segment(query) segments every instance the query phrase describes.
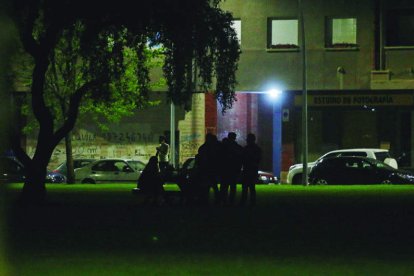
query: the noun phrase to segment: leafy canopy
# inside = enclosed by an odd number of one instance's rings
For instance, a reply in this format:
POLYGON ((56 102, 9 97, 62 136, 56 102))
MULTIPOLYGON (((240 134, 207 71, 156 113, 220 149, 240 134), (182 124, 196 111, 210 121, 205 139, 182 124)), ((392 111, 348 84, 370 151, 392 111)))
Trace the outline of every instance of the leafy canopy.
POLYGON ((145 53, 147 42, 163 45, 165 56, 163 70, 169 90, 168 95, 176 104, 185 104, 195 91, 213 90, 224 110, 230 108, 234 100, 235 76, 239 54, 239 46, 235 32, 231 24, 233 16, 217 7, 220 1, 198 0, 169 0, 143 1, 137 4, 125 0, 115 1, 91 1, 69 0, 60 1, 48 0, 16 0, 16 18, 18 19, 25 48, 35 59, 45 53, 49 59, 61 38, 76 32, 79 39, 78 47, 82 58, 82 78, 85 82, 99 80, 99 84, 88 90, 95 100, 111 101, 111 89, 120 93, 139 88, 144 98, 149 90, 149 70, 145 53), (128 55, 138 58, 134 70, 126 72, 128 66, 124 61, 128 55), (135 74, 137 82, 123 82, 121 77, 121 76, 135 74), (198 86, 194 86, 195 80, 198 86), (211 87, 215 82, 215 88, 211 87), (124 52, 127 48, 129 53, 124 52))

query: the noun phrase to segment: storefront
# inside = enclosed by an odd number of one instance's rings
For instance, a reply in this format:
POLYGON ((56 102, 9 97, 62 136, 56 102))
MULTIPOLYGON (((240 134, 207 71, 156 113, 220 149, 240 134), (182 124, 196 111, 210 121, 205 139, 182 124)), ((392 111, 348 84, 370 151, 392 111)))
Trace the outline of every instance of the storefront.
MULTIPOLYGON (((397 158, 405 154, 405 157, 400 160, 402 167, 410 167, 414 164, 411 153, 414 148, 414 143, 411 138, 413 136, 414 126, 413 110, 414 104, 414 92, 409 90, 363 91, 348 91, 340 90, 338 91, 308 91, 308 147, 309 161, 314 160, 327 151, 343 148, 382 148, 389 149, 392 155, 397 158)), ((290 121, 283 125, 283 147, 287 149, 294 148, 294 163, 301 162, 301 110, 302 98, 300 90, 293 92, 286 92, 289 96, 284 106, 290 110, 290 121)))

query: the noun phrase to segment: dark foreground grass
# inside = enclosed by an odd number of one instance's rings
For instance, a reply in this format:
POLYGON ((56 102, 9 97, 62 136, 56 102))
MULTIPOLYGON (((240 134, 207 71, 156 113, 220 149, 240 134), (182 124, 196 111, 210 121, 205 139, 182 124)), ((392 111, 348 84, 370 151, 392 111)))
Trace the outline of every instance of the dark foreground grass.
MULTIPOLYGON (((255 208, 243 207, 191 207, 178 205, 153 207, 143 206, 140 198, 131 194, 131 190, 135 185, 120 184, 116 185, 48 185, 48 205, 29 208, 20 206, 14 203, 21 185, 10 185, 6 191, 8 202, 7 215, 8 251, 7 256, 12 275, 392 275, 414 275, 414 186, 333 186, 313 187, 291 186, 258 186, 258 204, 255 208)), ((173 185, 167 189, 176 189, 173 185)))

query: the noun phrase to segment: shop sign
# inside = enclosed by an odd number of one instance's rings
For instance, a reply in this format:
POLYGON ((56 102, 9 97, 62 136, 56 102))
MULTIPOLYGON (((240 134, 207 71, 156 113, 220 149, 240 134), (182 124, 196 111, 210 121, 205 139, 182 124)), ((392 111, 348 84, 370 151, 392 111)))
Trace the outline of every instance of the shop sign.
MULTIPOLYGON (((412 95, 405 94, 393 95, 379 95, 367 94, 363 95, 308 95, 308 106, 322 106, 326 107, 333 106, 394 106, 408 106, 413 105, 414 101, 412 95)), ((302 104, 302 96, 297 95, 299 96, 295 96, 295 105, 298 106, 302 104)))

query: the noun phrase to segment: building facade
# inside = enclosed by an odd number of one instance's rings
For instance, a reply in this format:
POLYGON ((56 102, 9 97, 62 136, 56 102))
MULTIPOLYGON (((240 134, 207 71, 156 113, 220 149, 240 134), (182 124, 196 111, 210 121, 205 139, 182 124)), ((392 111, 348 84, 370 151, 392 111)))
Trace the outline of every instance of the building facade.
MULTIPOLYGON (((306 49, 308 104, 308 160, 312 161, 329 150, 343 148, 360 147, 389 148, 394 158, 406 153, 400 165, 407 167, 414 167, 414 112, 414 2, 401 0, 352 0, 344 1, 316 0, 302 1, 303 7, 305 50, 302 43, 297 1, 283 0, 225 0, 220 6, 233 14, 235 28, 238 34, 242 51, 237 74, 237 100, 232 109, 223 114, 211 94, 194 94, 189 113, 177 107, 175 120, 177 164, 195 155, 207 132, 215 133, 220 140, 230 131, 237 132, 239 144, 244 144, 247 133, 254 132, 264 152, 261 170, 275 170, 274 163, 281 163, 276 172, 283 179, 290 165, 301 162, 303 152, 301 146, 302 136, 301 121, 302 115, 303 65, 302 54, 306 49), (265 92, 274 87, 284 91, 278 103, 270 102, 265 92), (279 106, 279 113, 275 112, 275 104, 279 106)), ((137 112, 135 116, 110 127, 111 131, 107 133, 80 124, 74 134, 75 157, 127 157, 146 161, 153 154, 159 135, 169 135, 170 125, 170 108, 161 92, 155 93, 164 101, 159 107, 137 112), (100 145, 99 148, 90 148, 86 145, 100 145)), ((58 163, 64 159, 64 148, 62 144, 56 150, 51 163, 58 163)), ((28 152, 34 147, 35 141, 27 141, 28 152)))
MULTIPOLYGON (((307 67, 306 66, 308 98, 308 145, 309 161, 314 160, 327 151, 340 148, 361 147, 388 148, 395 158, 405 153, 405 158, 401 159, 401 166, 413 167, 413 156, 414 143, 412 137, 414 126, 413 113, 414 69, 414 4, 410 1, 382 1, 378 0, 342 1, 314 0, 316 1, 302 1, 302 6, 307 67)), ((235 26, 239 36, 242 53, 237 76, 239 92, 263 92, 274 87, 284 91, 282 106, 284 116, 278 117, 261 114, 266 113, 259 103, 259 118, 270 118, 281 120, 281 134, 282 138, 281 155, 281 172, 282 178, 290 165, 301 162, 302 152, 301 115, 302 111, 301 98, 303 88, 302 61, 303 48, 297 1, 279 0, 256 1, 252 0, 228 0, 223 2, 222 7, 232 12, 235 19, 235 26)), ((263 134, 268 137, 273 135, 267 133, 263 134)))

